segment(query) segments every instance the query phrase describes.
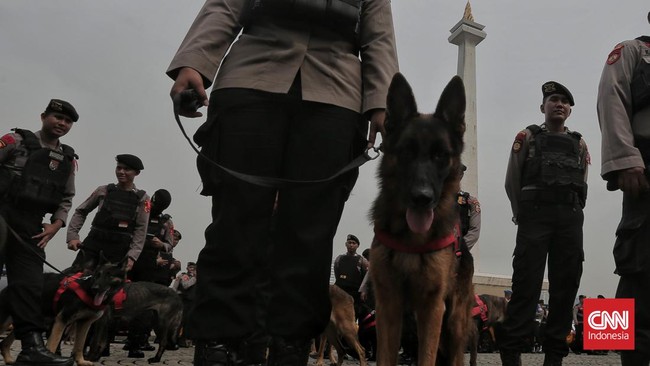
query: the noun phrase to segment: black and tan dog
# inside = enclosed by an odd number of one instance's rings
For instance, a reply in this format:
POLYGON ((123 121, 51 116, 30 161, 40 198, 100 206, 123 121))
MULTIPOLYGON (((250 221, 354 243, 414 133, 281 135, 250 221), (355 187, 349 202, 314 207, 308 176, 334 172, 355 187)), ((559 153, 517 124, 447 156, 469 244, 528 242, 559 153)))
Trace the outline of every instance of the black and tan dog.
MULTIPOLYGON (((357 326, 355 319, 354 304, 354 299, 347 293, 336 285, 330 285, 329 294, 332 309, 329 323, 320 338, 318 353, 317 366, 323 366, 325 350, 328 343, 336 349, 338 357, 335 365, 342 365, 344 357, 347 353, 341 341, 342 338, 355 354, 353 356, 358 358, 360 366, 366 366, 365 351, 359 342, 357 326)), ((330 361, 332 359, 330 351, 330 361)))
POLYGON ((112 323, 119 321, 128 321, 148 310, 152 310, 156 313, 154 330, 159 341, 159 346, 155 356, 148 359, 149 364, 159 362, 167 346, 176 344, 178 331, 182 318, 183 304, 178 294, 173 289, 159 284, 144 281, 126 283, 123 287, 123 293, 118 293, 107 308, 104 314, 94 325, 95 330, 90 342, 90 350, 88 354, 88 359, 95 361, 99 359, 102 353, 109 344, 108 333, 112 323))
MULTIPOLYGON (((91 324, 101 317, 107 304, 112 296, 123 283, 126 275, 126 261, 115 264, 106 262, 103 258, 94 271, 79 272, 70 276, 54 273, 45 273, 42 300, 44 317, 52 321, 52 325, 47 342, 48 351, 55 352, 67 327, 74 324, 75 340, 72 352, 72 356, 78 366, 89 366, 93 363, 84 359, 83 354, 84 343, 91 324)), ((0 324, 6 327, 11 322, 8 305, 11 300, 5 288, 0 294, 0 324)), ((14 360, 10 353, 10 348, 14 338, 13 333, 7 336, 0 344, 0 348, 5 364, 13 364, 14 360)))
POLYGON ((453 77, 444 90, 433 114, 419 114, 411 88, 405 78, 399 73, 394 76, 388 92, 386 130, 382 147, 384 154, 378 173, 380 189, 370 214, 376 230, 371 252, 372 270, 370 271, 376 296, 376 322, 378 341, 377 366, 397 365, 403 311, 410 307, 416 315, 418 339, 418 365, 462 365, 471 314, 473 260, 466 247, 461 245, 457 237, 459 214, 457 210, 456 196, 459 189, 461 157, 465 127, 464 117, 466 101, 463 82, 459 76, 453 77))
POLYGON ((504 297, 483 294, 481 295, 476 295, 474 301, 475 305, 472 311, 473 320, 469 335, 468 346, 470 353, 470 366, 477 366, 477 356, 479 349, 479 344, 487 345, 492 349, 496 349, 495 327, 501 325, 505 320, 507 303, 504 297))

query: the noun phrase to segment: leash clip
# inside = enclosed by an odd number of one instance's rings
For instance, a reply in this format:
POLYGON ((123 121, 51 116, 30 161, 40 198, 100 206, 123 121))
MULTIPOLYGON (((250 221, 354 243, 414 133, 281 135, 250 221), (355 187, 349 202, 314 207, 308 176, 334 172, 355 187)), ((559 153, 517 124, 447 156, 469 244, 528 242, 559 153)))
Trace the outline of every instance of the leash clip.
POLYGON ((377 159, 380 155, 380 153, 381 147, 376 147, 372 146, 374 147, 367 148, 364 153, 364 157, 365 156, 367 160, 373 160, 377 159), (369 153, 370 150, 373 150, 375 154, 374 156, 371 156, 369 153))

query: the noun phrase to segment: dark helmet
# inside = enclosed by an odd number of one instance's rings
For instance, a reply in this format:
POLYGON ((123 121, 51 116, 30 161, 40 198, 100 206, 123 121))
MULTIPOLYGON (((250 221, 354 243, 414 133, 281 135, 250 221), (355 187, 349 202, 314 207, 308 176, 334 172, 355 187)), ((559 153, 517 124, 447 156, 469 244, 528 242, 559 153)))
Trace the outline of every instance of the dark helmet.
POLYGON ((171 195, 167 190, 163 189, 158 189, 154 194, 151 199, 153 206, 156 211, 161 212, 168 208, 171 202, 171 195))

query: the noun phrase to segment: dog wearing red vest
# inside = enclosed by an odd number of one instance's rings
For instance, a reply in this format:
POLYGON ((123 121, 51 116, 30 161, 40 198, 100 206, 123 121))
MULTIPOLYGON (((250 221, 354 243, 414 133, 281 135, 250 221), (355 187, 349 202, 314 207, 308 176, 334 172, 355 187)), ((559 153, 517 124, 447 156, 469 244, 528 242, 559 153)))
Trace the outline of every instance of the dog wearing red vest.
POLYGON ((374 224, 375 235, 370 254, 372 266, 370 273, 376 296, 377 366, 397 365, 403 314, 408 308, 414 312, 417 321, 418 347, 417 357, 418 365, 463 365, 463 356, 471 323, 473 260, 467 248, 459 237, 459 214, 455 196, 460 189, 461 157, 465 127, 464 119, 466 100, 462 79, 456 76, 446 85, 433 115, 418 112, 412 89, 404 77, 399 73, 394 76, 388 91, 385 130, 382 146, 384 154, 378 171, 379 193, 369 214, 374 224))
MULTIPOLYGON (((67 327, 74 325, 75 339, 72 352, 72 356, 78 366, 93 366, 92 362, 84 359, 83 350, 86 337, 90 326, 103 315, 106 305, 118 289, 122 286, 126 276, 126 261, 114 264, 106 261, 103 256, 95 271, 85 270, 69 275, 54 273, 45 273, 42 302, 44 315, 53 321, 46 347, 52 352, 56 351, 67 327)), ((11 321, 7 303, 11 301, 5 289, 0 294, 0 324, 7 326, 11 321)), ((0 344, 0 349, 6 365, 14 364, 14 360, 10 353, 10 347, 14 340, 13 334, 9 334, 0 344)))

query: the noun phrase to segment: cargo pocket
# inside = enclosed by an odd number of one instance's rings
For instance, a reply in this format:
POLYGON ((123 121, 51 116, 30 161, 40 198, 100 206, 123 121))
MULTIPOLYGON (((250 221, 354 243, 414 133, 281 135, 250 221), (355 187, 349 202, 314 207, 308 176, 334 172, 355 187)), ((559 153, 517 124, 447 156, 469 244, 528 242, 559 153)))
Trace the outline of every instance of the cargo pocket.
POLYGON ((614 247, 613 252, 616 265, 616 273, 620 275, 629 275, 638 273, 644 271, 650 261, 650 244, 648 240, 650 233, 650 226, 647 221, 647 214, 642 214, 631 217, 624 217, 616 231, 617 238, 614 247))

